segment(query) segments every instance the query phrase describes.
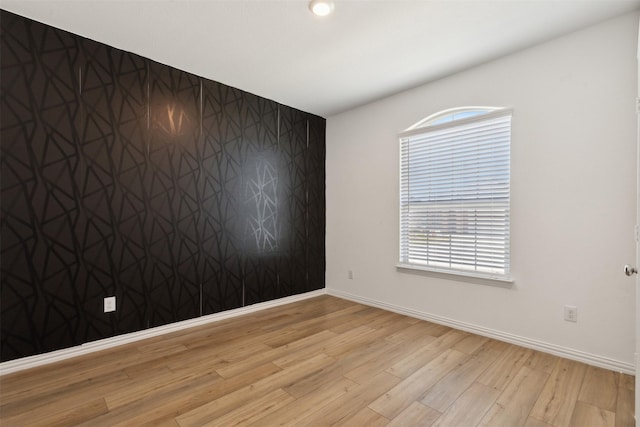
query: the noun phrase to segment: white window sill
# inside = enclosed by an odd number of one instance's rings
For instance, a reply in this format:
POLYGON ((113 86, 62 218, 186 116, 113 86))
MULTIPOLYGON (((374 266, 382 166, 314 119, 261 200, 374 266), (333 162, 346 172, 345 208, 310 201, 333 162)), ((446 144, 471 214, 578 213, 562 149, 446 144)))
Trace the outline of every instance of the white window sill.
POLYGON ((514 280, 510 277, 493 276, 489 274, 474 273, 459 271, 444 270, 428 267, 400 263, 395 265, 398 271, 409 273, 426 275, 450 280, 454 280, 487 285, 504 287, 509 288, 513 286, 514 280))

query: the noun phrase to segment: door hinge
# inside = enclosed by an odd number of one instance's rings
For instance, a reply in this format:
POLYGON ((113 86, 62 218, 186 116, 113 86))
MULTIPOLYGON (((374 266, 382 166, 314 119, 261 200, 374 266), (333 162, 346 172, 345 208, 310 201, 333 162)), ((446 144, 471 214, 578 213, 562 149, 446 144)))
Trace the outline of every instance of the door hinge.
POLYGON ((636 98, 636 113, 639 114, 640 114, 640 97, 638 98, 636 98))
POLYGON ((635 225, 634 229, 634 233, 635 241, 638 242, 640 241, 640 227, 639 225, 635 225))

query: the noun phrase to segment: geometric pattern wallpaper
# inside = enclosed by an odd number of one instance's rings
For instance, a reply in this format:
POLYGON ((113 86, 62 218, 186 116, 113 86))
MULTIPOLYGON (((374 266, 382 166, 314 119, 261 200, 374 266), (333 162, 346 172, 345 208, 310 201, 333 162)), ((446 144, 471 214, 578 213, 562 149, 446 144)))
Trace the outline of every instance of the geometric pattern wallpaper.
POLYGON ((0 212, 0 362, 15 359, 325 287, 325 119, 30 20, 0 10, 0 212), (117 296, 117 311, 103 314, 103 297, 117 296))

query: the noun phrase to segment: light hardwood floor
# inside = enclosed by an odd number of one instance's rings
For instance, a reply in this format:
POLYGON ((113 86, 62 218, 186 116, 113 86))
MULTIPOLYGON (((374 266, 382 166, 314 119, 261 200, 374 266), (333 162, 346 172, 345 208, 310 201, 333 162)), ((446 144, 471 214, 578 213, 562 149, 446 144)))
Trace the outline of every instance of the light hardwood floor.
POLYGON ((403 426, 581 426, 633 426, 634 377, 621 374, 329 296, 322 296, 251 314, 0 377, 0 422, 3 426, 42 425, 130 426, 149 425, 182 426, 278 425, 403 426))

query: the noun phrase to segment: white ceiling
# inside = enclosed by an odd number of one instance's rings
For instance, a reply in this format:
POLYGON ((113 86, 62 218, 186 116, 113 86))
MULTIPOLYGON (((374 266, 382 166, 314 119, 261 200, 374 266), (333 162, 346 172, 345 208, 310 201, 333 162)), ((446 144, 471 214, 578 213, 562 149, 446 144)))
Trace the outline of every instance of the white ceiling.
POLYGON ((253 93, 299 109, 326 117, 353 107, 439 78, 638 8, 640 0, 499 0, 495 1, 479 0, 335 0, 335 14, 321 19, 308 12, 308 0, 126 0, 1 0, 1 8, 253 93))

